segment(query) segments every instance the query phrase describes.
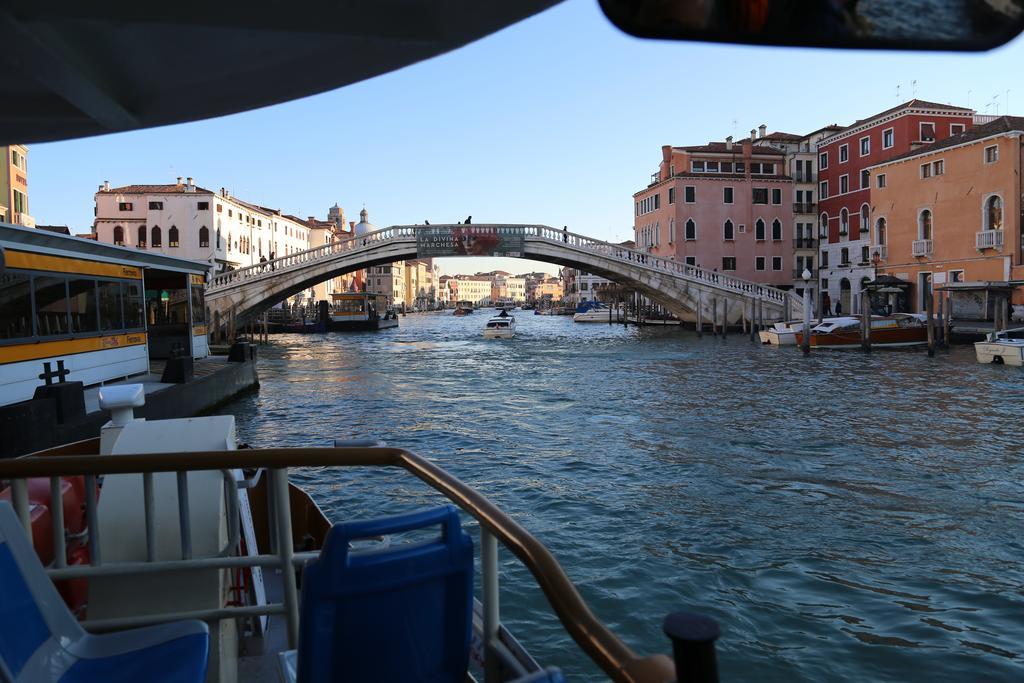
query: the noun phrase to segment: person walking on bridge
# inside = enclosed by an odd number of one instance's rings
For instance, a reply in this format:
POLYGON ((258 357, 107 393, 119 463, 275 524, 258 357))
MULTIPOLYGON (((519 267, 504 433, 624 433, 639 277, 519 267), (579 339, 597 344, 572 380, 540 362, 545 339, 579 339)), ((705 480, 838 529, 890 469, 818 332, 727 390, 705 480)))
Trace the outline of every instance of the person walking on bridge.
POLYGON ((264 255, 260 257, 261 271, 265 271, 266 269, 267 259, 264 255))
POLYGON ((564 224, 563 229, 563 241, 564 243, 568 243, 567 225, 566 227, 564 224))

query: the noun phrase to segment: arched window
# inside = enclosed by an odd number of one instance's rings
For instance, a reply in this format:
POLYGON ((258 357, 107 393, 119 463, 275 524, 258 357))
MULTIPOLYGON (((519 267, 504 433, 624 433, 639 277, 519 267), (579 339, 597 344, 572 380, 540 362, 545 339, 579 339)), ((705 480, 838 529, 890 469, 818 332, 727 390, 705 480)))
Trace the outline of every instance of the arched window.
POLYGON ((772 225, 772 241, 782 241, 782 225, 780 219, 774 219, 772 225))
POLYGON ((861 206, 860 213, 860 222, 859 229, 861 233, 869 233, 869 207, 866 203, 861 206))
POLYGON ((220 250, 221 246, 221 231, 219 227, 218 228, 216 232, 216 243, 215 248, 220 250))
POLYGON ((124 245, 124 230, 122 226, 119 225, 114 227, 113 236, 113 241, 115 245, 124 245))
POLYGON ((169 247, 175 248, 179 247, 179 231, 177 227, 172 225, 168 232, 169 247))
POLYGON ((921 212, 919 216, 919 234, 918 238, 922 240, 929 240, 933 239, 933 234, 932 215, 931 211, 926 209, 921 212))
POLYGON ((723 238, 725 240, 734 240, 734 225, 732 221, 727 219, 724 224, 723 229, 724 229, 723 238))
POLYGON ((843 208, 840 212, 840 235, 847 235, 849 232, 849 213, 847 209, 843 208))
POLYGON ((160 226, 153 226, 151 233, 151 247, 162 247, 162 232, 160 226))
POLYGON ((986 200, 985 209, 985 229, 990 230, 1001 230, 1003 226, 1003 220, 1002 199, 997 195, 993 195, 986 200))
MULTIPOLYGON (((227 250, 230 251, 233 249, 232 235, 229 231, 227 238, 227 250)), ((237 246, 233 247, 237 249, 237 246)))
POLYGON ((755 223, 755 239, 762 242, 765 238, 765 224, 763 219, 758 219, 755 223))
POLYGON ((142 225, 143 226, 139 226, 137 233, 137 244, 138 248, 145 248, 147 244, 147 231, 146 226, 142 225))
POLYGON ((687 219, 685 226, 685 240, 696 240, 696 229, 695 222, 691 219, 687 219))
POLYGON ((819 238, 826 239, 828 236, 829 218, 827 213, 822 213, 820 217, 820 229, 819 238))
POLYGON ((199 247, 209 247, 209 231, 206 226, 202 226, 199 231, 199 247))
POLYGON ((879 245, 887 245, 886 241, 887 237, 886 232, 886 222, 885 218, 879 218, 876 224, 876 243, 879 245))

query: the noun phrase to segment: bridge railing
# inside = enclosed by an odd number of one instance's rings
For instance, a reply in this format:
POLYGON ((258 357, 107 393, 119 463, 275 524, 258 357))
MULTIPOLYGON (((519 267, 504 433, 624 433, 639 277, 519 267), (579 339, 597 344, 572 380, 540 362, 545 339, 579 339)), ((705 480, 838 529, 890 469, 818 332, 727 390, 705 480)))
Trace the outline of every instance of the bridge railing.
POLYGON ((349 237, 322 245, 244 267, 220 273, 213 277, 207 293, 220 288, 259 278, 268 277, 302 267, 310 262, 343 252, 353 252, 398 238, 415 238, 415 226, 393 226, 362 235, 349 237))
POLYGON ((689 279, 701 281, 720 288, 729 289, 742 294, 782 305, 786 305, 786 291, 756 283, 719 272, 680 262, 578 234, 545 226, 526 226, 527 235, 597 253, 627 263, 635 264, 689 279))

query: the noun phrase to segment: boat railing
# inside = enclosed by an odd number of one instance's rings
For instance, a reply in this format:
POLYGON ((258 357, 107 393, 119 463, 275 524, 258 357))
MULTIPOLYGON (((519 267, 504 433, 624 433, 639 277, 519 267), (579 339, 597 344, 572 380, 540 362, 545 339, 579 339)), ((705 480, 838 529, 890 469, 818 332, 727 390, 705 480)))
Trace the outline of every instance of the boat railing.
POLYGON ((452 501, 480 524, 480 539, 485 681, 497 680, 498 660, 505 660, 500 632, 498 543, 504 546, 530 571, 562 625, 584 653, 614 681, 665 683, 676 679, 676 667, 667 655, 638 656, 593 614, 552 553, 544 545, 480 493, 431 462, 411 452, 394 448, 282 448, 131 455, 73 454, 95 452, 97 440, 89 440, 79 450, 72 446, 23 458, 0 461, 0 479, 11 481, 12 503, 28 534, 32 534, 27 479, 48 477, 57 501, 62 477, 83 476, 86 481, 86 520, 90 565, 65 566, 60 550, 64 548, 65 534, 62 505, 53 505, 52 528, 57 560, 46 570, 53 580, 180 571, 184 569, 267 567, 281 569, 284 596, 280 603, 173 612, 83 622, 83 626, 96 632, 187 619, 215 621, 275 614, 285 615, 289 647, 297 647, 300 618, 295 569, 319 554, 315 552, 295 552, 288 488, 288 471, 293 468, 394 467, 403 469, 452 501), (228 514, 237 518, 237 489, 251 486, 252 480, 236 480, 234 473, 242 468, 268 475, 267 504, 273 552, 238 556, 238 522, 229 527, 229 551, 213 557, 192 557, 187 478, 190 472, 217 471, 224 473, 228 514), (142 474, 146 548, 146 561, 104 563, 101 555, 96 494, 96 478, 118 474, 142 474), (157 559, 154 547, 152 476, 163 472, 177 473, 181 559, 157 559))

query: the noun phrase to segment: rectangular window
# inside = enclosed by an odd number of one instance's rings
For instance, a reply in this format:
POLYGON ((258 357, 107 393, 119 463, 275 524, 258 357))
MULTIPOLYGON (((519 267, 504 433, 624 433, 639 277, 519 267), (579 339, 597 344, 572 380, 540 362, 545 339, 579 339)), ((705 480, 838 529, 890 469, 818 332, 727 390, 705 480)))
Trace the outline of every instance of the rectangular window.
POLYGON ((772 256, 772 271, 782 271, 782 257, 778 256, 772 256))
POLYGON ((233 210, 229 208, 228 211, 228 218, 231 218, 233 215, 233 210))
POLYGON ((936 160, 933 164, 933 175, 938 176, 944 174, 944 160, 936 160))
POLYGON ((733 162, 726 162, 722 161, 720 165, 722 173, 733 173, 733 162))
POLYGON ((685 186, 684 191, 684 199, 685 203, 695 203, 696 199, 695 198, 695 186, 685 186))
POLYGON ((821 181, 819 184, 819 198, 822 200, 829 198, 828 185, 828 181, 821 181))
POLYGON ((133 203, 129 202, 120 202, 118 205, 119 211, 133 211, 133 203))
POLYGON ((844 163, 848 161, 848 144, 844 144, 839 147, 839 162, 844 163))
POLYGON ((100 329, 104 332, 123 328, 122 317, 122 290, 120 282, 100 281, 98 285, 98 294, 100 322, 100 329))
POLYGON ((93 333, 98 331, 98 309, 96 293, 96 281, 91 279, 81 279, 75 278, 68 281, 71 324, 73 333, 93 333))
POLYGON ((739 174, 743 174, 745 171, 745 163, 741 162, 736 162, 735 165, 735 173, 739 174))
POLYGON ((691 171, 697 173, 702 173, 705 169, 705 165, 704 161, 691 161, 691 171))
POLYGON ((675 202, 675 189, 674 187, 670 187, 668 191, 668 203, 670 204, 674 204, 675 202))
POLYGON ((926 163, 921 165, 920 166, 920 178, 927 178, 931 177, 931 163, 926 163))
POLYGON ((782 201, 782 193, 780 188, 773 188, 771 193, 772 201, 772 205, 781 205, 782 201))
POLYGON ((753 188, 752 193, 752 200, 753 204, 768 204, 768 188, 753 188))
POLYGON ((882 136, 882 143, 883 149, 888 149, 894 146, 894 128, 888 128, 883 131, 882 136))
POLYGON ((848 183, 849 179, 848 175, 841 175, 839 181, 840 179, 840 185, 839 190, 840 194, 844 194, 849 191, 849 187, 848 183))
POLYGON ((998 145, 992 145, 984 149, 984 159, 985 163, 993 163, 998 161, 998 145))
POLYGON ((886 188, 886 174, 879 174, 876 179, 876 183, 878 188, 886 188))
POLYGON ((722 257, 722 271, 736 271, 736 257, 722 257))
POLYGON ((42 276, 34 278, 35 310, 37 335, 42 336, 51 336, 61 334, 67 334, 69 330, 68 312, 67 279, 60 277, 42 276))
POLYGON ((963 133, 965 130, 965 124, 950 124, 950 135, 957 135, 963 133))
POLYGON ((685 259, 685 264, 687 265, 694 266, 696 265, 695 258, 694 256, 686 256, 685 259))
POLYGON ((124 317, 124 325, 125 329, 140 329, 144 327, 144 304, 143 297, 144 293, 141 286, 141 281, 125 282, 123 291, 124 301, 123 311, 124 317))
POLYGON ((866 169, 861 170, 860 185, 860 189, 869 189, 870 185, 870 172, 866 169))
POLYGON ((828 152, 824 152, 819 154, 819 169, 824 170, 828 168, 828 152))
POLYGON ((764 256, 755 256, 755 271, 764 271, 766 264, 766 260, 764 256))
POLYGON ((216 212, 221 213, 223 210, 223 205, 217 204, 216 207, 216 212))
POLYGON ((149 210, 163 210, 163 202, 155 201, 149 201, 149 210))
POLYGON ((0 275, 0 340, 5 340, 32 337, 31 281, 28 275, 7 271, 0 275))
POLYGON ((829 263, 828 252, 823 250, 820 255, 820 264, 822 268, 828 267, 829 263))
POLYGON ((870 137, 864 137, 859 140, 860 146, 860 156, 866 156, 870 154, 870 137))
POLYGON ((207 201, 202 201, 197 203, 197 210, 209 210, 209 202, 207 201))
POLYGON ((711 173, 717 173, 719 170, 719 161, 706 161, 705 168, 706 172, 711 173))
POLYGON ((920 141, 934 141, 935 137, 935 128, 934 123, 927 123, 923 122, 919 124, 920 134, 920 141))
POLYGON ((734 200, 734 193, 732 187, 723 187, 723 202, 726 204, 732 204, 734 200))
POLYGON ((27 199, 25 194, 17 190, 12 190, 13 196, 14 212, 27 212, 27 199))
POLYGON ((761 174, 761 164, 758 162, 752 162, 750 165, 750 172, 753 174, 761 174))

